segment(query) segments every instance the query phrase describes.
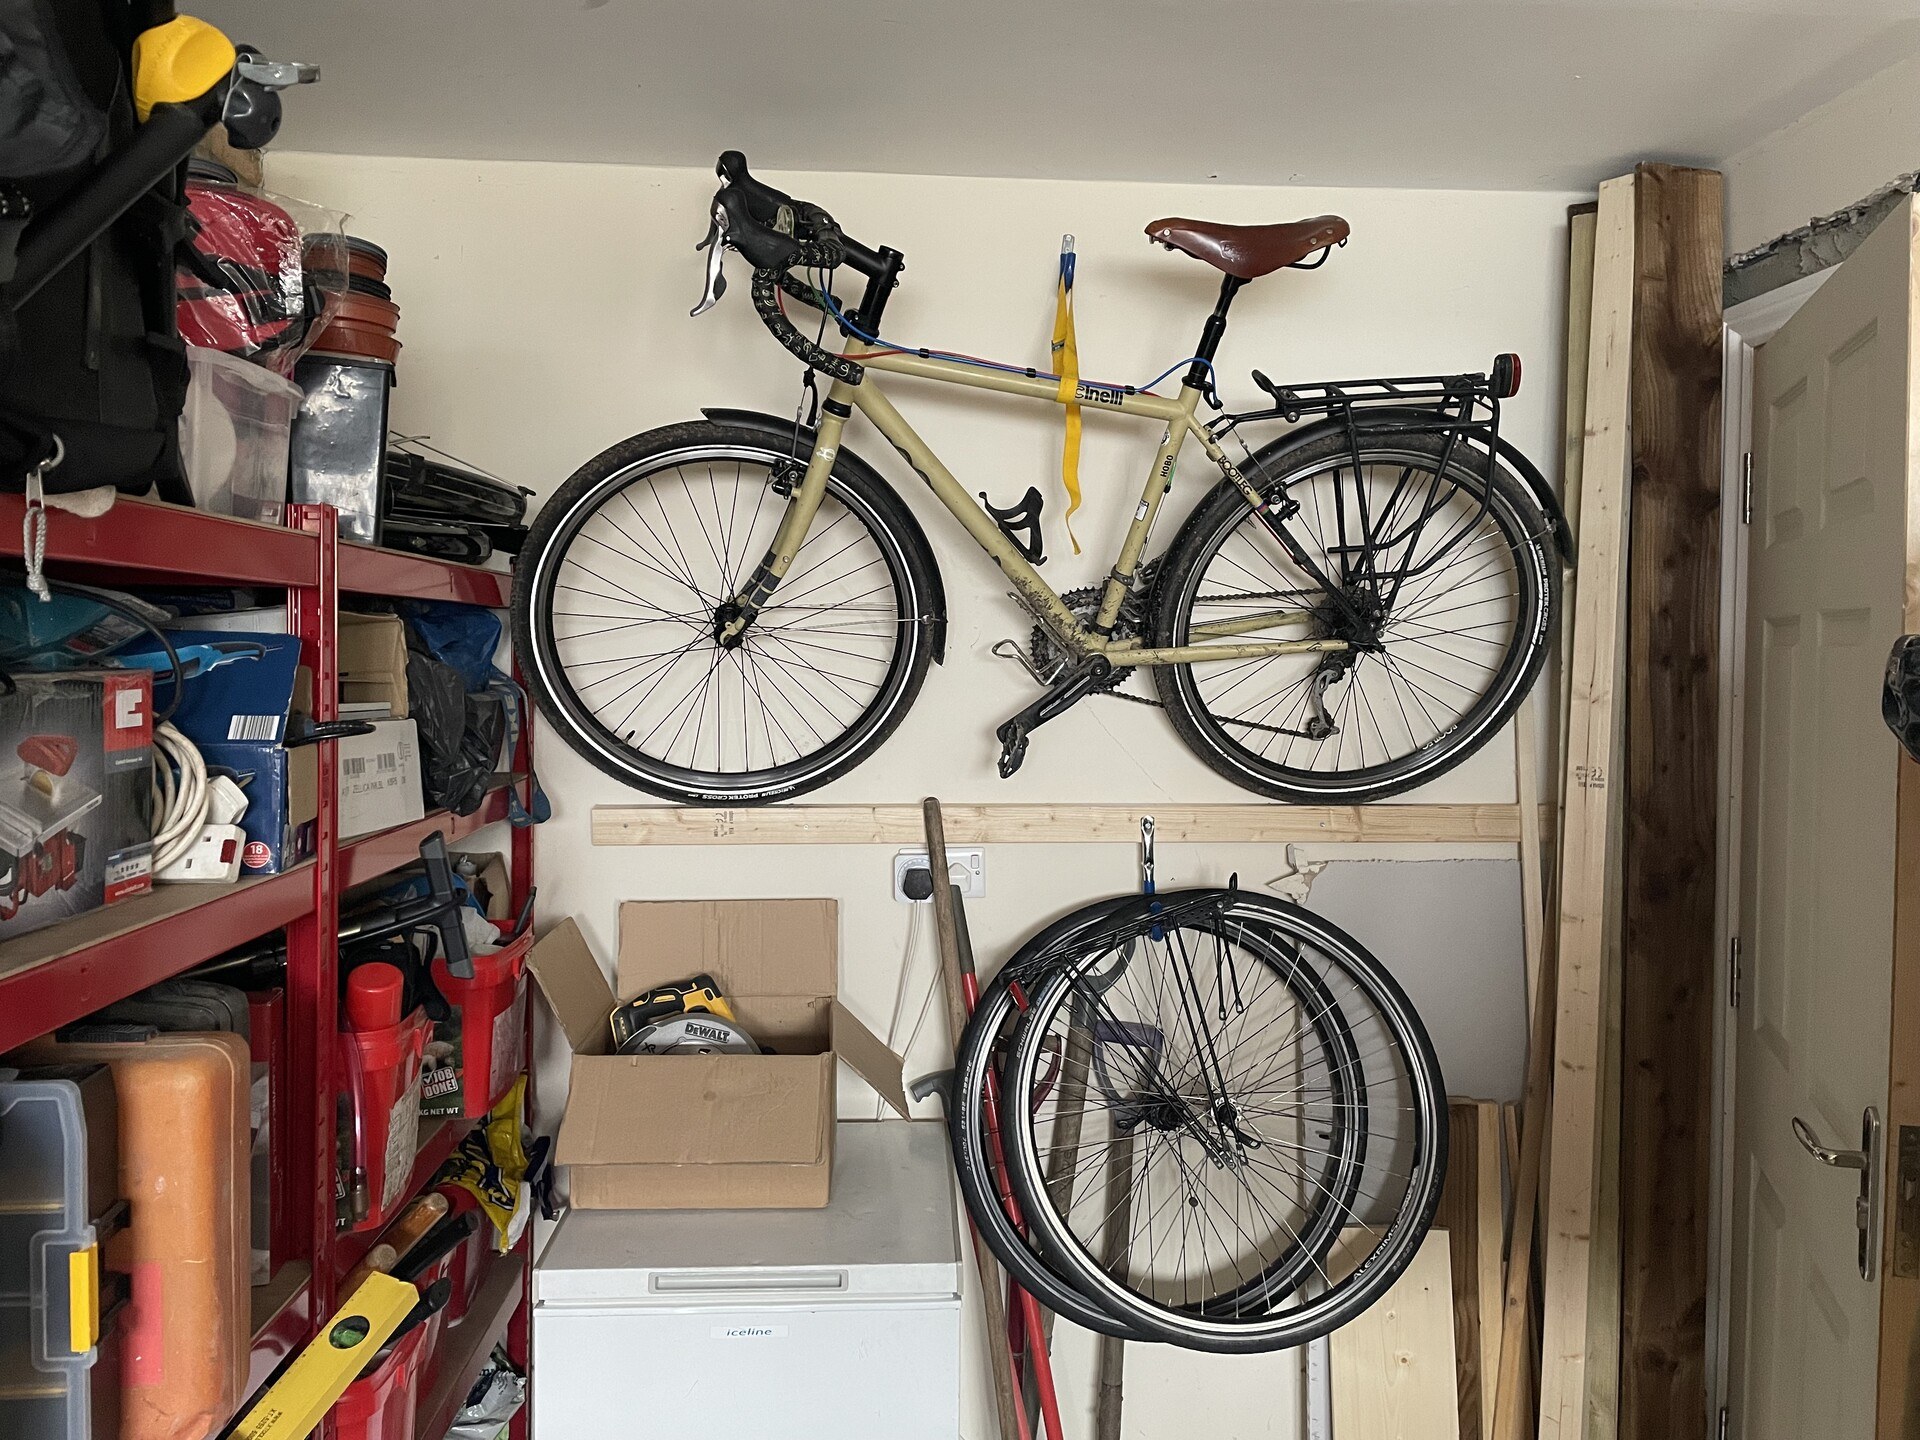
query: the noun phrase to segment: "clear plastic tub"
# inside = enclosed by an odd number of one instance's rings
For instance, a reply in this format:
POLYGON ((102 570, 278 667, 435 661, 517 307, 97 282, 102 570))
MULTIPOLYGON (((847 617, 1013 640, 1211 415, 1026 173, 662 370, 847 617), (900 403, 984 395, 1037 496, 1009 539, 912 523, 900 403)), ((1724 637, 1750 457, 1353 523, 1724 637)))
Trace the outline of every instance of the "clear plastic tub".
POLYGON ((210 512, 277 523, 284 519, 293 422, 303 399, 299 386, 253 362, 214 350, 188 345, 190 384, 180 424, 182 458, 197 506, 210 512))
MULTIPOLYGON (((89 1136, 80 1082, 64 1078, 17 1078, 18 1072, 0 1069, 0 1097, 0 1434, 11 1440, 87 1440, 95 1434, 90 1373, 99 1355, 98 1236, 90 1219, 101 1202, 89 1189, 89 1136)), ((96 1142, 112 1148, 112 1134, 96 1142)))

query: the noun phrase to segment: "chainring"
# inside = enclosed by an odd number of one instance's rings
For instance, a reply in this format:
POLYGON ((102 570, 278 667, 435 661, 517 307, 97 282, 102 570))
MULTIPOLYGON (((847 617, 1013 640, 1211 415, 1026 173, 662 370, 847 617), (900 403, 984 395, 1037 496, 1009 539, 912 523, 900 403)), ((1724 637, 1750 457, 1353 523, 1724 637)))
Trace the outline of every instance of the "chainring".
MULTIPOLYGON (((1152 588, 1152 567, 1142 566, 1137 587, 1123 600, 1112 634, 1114 639, 1135 638, 1144 635, 1147 622, 1148 599, 1152 588)), ((1068 655, 1045 626, 1035 625, 1032 630, 1029 654, 1034 669, 1045 683, 1052 683, 1063 675, 1069 663, 1068 655)), ((1082 622, 1090 624, 1098 612, 1103 587, 1089 586, 1064 592, 1061 596, 1062 603, 1082 622)), ((1114 667, 1093 685, 1089 693, 1100 694, 1115 691, 1138 667, 1114 667)))

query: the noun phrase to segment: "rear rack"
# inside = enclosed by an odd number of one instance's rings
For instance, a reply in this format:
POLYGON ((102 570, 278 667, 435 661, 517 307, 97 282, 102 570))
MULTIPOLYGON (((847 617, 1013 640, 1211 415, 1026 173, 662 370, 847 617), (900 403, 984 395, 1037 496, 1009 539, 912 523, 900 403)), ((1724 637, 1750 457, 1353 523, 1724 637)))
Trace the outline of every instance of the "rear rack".
MULTIPOLYGON (((1408 561, 1427 521, 1463 488, 1457 478, 1427 497, 1406 527, 1384 536, 1365 534, 1361 544, 1331 546, 1348 574, 1363 568, 1372 581, 1399 583, 1430 570, 1475 532, 1490 505, 1496 469, 1501 401, 1518 391, 1520 368, 1517 355, 1497 355, 1490 373, 1365 379, 1279 386, 1256 369, 1252 379, 1274 402, 1267 410, 1225 414, 1207 427, 1216 442, 1248 422, 1281 421, 1291 425, 1313 415, 1336 422, 1345 433, 1356 476, 1361 466, 1361 439, 1397 435, 1446 437, 1437 468, 1438 476, 1457 475, 1456 453, 1484 460, 1484 485, 1479 486, 1476 512, 1465 524, 1454 525, 1446 538, 1420 562, 1382 570, 1376 561, 1404 544, 1408 561)), ((1408 475, 1403 474, 1380 514, 1395 517, 1408 475)))

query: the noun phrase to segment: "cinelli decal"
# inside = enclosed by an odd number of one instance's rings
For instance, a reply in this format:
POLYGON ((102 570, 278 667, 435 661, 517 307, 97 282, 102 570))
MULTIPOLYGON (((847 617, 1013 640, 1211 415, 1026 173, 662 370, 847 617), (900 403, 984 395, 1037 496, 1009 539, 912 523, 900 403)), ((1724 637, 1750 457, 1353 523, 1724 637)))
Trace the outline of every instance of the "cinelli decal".
POLYGON ((1125 392, 1118 388, 1081 382, 1076 386, 1075 397, 1076 401, 1084 403, 1090 402, 1118 407, 1124 402, 1125 392))

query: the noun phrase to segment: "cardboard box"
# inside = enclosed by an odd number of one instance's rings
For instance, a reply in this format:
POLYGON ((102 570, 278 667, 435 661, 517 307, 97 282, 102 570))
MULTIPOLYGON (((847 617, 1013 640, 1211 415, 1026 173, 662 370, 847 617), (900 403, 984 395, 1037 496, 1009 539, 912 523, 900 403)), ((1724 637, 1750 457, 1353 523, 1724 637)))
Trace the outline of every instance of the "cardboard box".
POLYGON ((627 902, 621 906, 617 988, 611 988, 576 924, 568 919, 541 939, 528 961, 572 1049, 570 1092, 557 1143, 556 1163, 568 1166, 573 1206, 593 1209, 818 1208, 829 1200, 838 1061, 844 1060, 903 1116, 902 1061, 837 1001, 837 902, 822 900, 627 902), (703 972, 714 975, 748 1033, 770 1052, 757 1055, 612 1055, 608 1015, 620 999, 703 972))
POLYGON ((342 612, 338 618, 339 700, 344 704, 386 704, 391 719, 408 717, 407 644, 404 623, 396 616, 342 612))
POLYGON ((143 669, 15 675, 13 691, 0 695, 0 941, 151 889, 152 675, 143 669))
MULTIPOLYGON (((211 775, 225 774, 241 785, 249 805, 240 823, 247 837, 242 854, 242 869, 253 874, 278 874, 313 854, 318 787, 316 750, 309 746, 288 749, 284 743, 293 714, 310 713, 311 675, 300 663, 300 644, 291 635, 203 628, 169 633, 191 676, 172 721, 199 749, 211 775)), ((163 666, 165 661, 154 651, 144 658, 163 666)))
POLYGON ((421 756, 415 720, 374 721, 372 734, 342 738, 337 744, 337 784, 340 836, 345 839, 421 819, 425 814, 421 756))

